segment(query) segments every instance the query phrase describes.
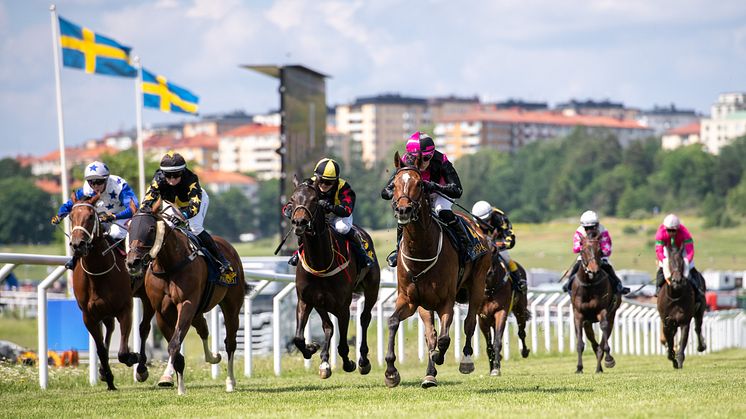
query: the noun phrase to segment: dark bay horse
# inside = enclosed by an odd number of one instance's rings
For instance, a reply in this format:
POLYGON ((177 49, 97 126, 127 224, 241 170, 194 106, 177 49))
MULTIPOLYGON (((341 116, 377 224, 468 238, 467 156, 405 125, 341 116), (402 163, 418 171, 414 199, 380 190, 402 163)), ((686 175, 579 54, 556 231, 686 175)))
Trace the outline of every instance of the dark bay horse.
POLYGON ((686 347, 688 342, 689 331, 692 316, 695 320, 695 329, 698 339, 698 352, 706 351, 706 346, 702 332, 702 325, 705 306, 696 304, 695 290, 688 280, 685 270, 685 264, 681 249, 669 243, 665 246, 664 250, 667 255, 668 269, 664 269, 665 282, 658 293, 657 305, 661 323, 661 344, 667 345, 668 351, 668 359, 671 360, 675 369, 683 368, 686 347), (674 349, 676 330, 680 328, 680 338, 677 353, 674 349))
POLYGON ((97 354, 101 364, 99 371, 100 376, 107 384, 109 390, 116 390, 108 360, 109 347, 114 329, 114 318, 119 321, 121 336, 118 357, 119 361, 129 366, 139 362, 136 378, 140 383, 147 379, 148 373, 146 365, 145 343, 150 330, 150 321, 153 311, 141 281, 136 284, 134 295, 142 299, 144 316, 139 328, 141 343, 139 354, 130 352, 128 342, 132 324, 133 290, 131 280, 125 265, 125 258, 117 249, 111 248, 103 233, 103 228, 99 220, 95 205, 101 195, 77 200, 74 193, 72 197, 73 206, 69 216, 72 228, 70 238, 70 244, 74 254, 80 258, 73 271, 73 288, 78 305, 82 312, 84 324, 95 341, 97 354), (105 337, 102 335, 101 322, 106 327, 105 337))
POLYGON ((611 349, 608 342, 613 328, 616 312, 621 303, 621 296, 615 294, 608 275, 601 267, 601 261, 602 255, 598 235, 590 235, 581 241, 581 266, 576 275, 576 280, 572 282, 571 298, 574 314, 575 330, 577 341, 578 360, 576 373, 583 373, 582 355, 585 345, 583 338, 584 329, 597 359, 596 373, 603 373, 601 362, 605 355, 605 367, 612 368, 616 363, 610 353, 611 349), (592 324, 599 321, 602 334, 600 344, 596 340, 592 324))
MULTIPOLYGON (((185 394, 184 370, 185 362, 180 347, 191 325, 195 327, 203 343, 206 361, 215 364, 221 362, 220 354, 211 354, 208 345, 208 327, 203 314, 220 304, 225 324, 225 346, 228 357, 227 367, 226 392, 232 392, 235 387, 233 365, 240 311, 243 303, 246 288, 241 260, 235 249, 222 238, 215 236, 215 241, 236 271, 236 284, 229 286, 220 284, 208 285, 208 263, 190 247, 188 235, 182 230, 171 225, 185 222, 173 205, 159 199, 151 208, 141 208, 133 217, 129 232, 130 249, 127 258, 127 267, 131 275, 138 276, 148 267, 144 278, 147 295, 155 311, 159 328, 168 342, 169 361, 176 373, 179 394, 185 394)), ((168 385, 170 377, 166 374, 159 385, 168 385)))
MULTIPOLYGON (((466 263, 461 283, 458 283, 459 259, 458 251, 445 236, 444 230, 431 214, 430 198, 424 186, 419 168, 421 156, 416 157, 415 166, 403 166, 397 151, 394 160, 396 169, 392 205, 397 222, 404 227, 397 263, 397 298, 394 311, 388 321, 389 335, 386 359, 385 384, 390 387, 398 386, 401 378, 395 366, 395 338, 400 322, 411 316, 417 310, 424 323, 429 352, 428 364, 425 377, 421 384, 423 388, 437 386, 435 364, 442 365, 447 350, 450 345, 449 329, 453 319, 454 305, 459 289, 466 289, 469 306, 464 322, 464 329, 466 336, 462 360, 458 369, 464 374, 474 371, 472 338, 476 325, 476 314, 484 298, 485 278, 490 266, 489 254, 482 255, 474 261, 466 263), (434 319, 435 311, 440 318, 440 332, 436 339, 434 319)), ((486 249, 489 243, 484 237, 478 237, 486 249)), ((477 231, 473 221, 467 219, 472 231, 477 231)))
MULTIPOLYGON (((344 372, 353 372, 356 368, 355 362, 350 360, 347 338, 353 292, 362 291, 365 298, 361 321, 360 373, 364 375, 370 372, 371 366, 368 356, 367 332, 371 319, 371 311, 377 300, 380 281, 380 269, 377 262, 370 268, 360 272, 354 253, 348 242, 346 252, 341 247, 340 242, 327 221, 323 210, 319 205, 319 191, 317 183, 308 181, 300 183, 294 178, 295 189, 289 201, 290 217, 294 232, 302 240, 303 246, 295 276, 297 298, 296 317, 297 322, 294 343, 307 360, 321 348, 319 373, 322 379, 330 378, 332 372, 329 363, 329 350, 334 329, 329 313, 338 318, 339 336, 338 354, 342 357, 344 372), (325 340, 321 347, 315 342, 306 345, 303 333, 313 308, 321 317, 325 340)), ((366 231, 355 225, 358 232, 368 244, 372 260, 376 260, 372 239, 366 231)))
MULTIPOLYGON (((518 327, 518 335, 522 344, 521 356, 526 359, 530 352, 525 341, 526 335, 526 323, 530 316, 527 306, 527 298, 526 294, 514 291, 507 272, 499 255, 499 249, 493 244, 491 250, 491 266, 487 274, 486 281, 485 299, 478 313, 478 322, 486 341, 491 376, 501 376, 501 365, 504 330, 510 313, 515 316, 518 327)), ((526 270, 518 263, 519 272, 522 277, 526 279, 526 270)))

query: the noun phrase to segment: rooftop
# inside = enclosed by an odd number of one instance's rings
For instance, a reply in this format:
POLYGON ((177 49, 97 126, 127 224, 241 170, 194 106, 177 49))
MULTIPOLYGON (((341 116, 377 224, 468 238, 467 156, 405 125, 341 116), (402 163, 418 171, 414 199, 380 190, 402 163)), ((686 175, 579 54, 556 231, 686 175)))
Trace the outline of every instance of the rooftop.
POLYGON ((696 134, 697 136, 700 132, 700 122, 696 121, 691 123, 679 126, 671 129, 665 132, 664 135, 677 135, 681 136, 690 135, 696 134))
POLYGON ((515 109, 508 110, 481 111, 449 116, 442 118, 440 122, 494 122, 510 124, 533 124, 595 127, 614 128, 637 129, 649 130, 650 129, 631 119, 619 119, 610 117, 602 116, 579 115, 569 116, 554 112, 537 112, 523 111, 515 109))

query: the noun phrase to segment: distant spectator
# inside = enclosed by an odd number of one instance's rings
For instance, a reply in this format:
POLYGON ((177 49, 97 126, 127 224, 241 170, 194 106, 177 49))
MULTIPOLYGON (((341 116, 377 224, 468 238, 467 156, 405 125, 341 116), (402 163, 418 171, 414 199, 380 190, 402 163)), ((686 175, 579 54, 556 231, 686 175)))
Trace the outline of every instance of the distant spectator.
POLYGON ((11 291, 18 291, 19 289, 19 282, 17 278, 12 271, 11 271, 5 279, 3 288, 6 290, 11 291))

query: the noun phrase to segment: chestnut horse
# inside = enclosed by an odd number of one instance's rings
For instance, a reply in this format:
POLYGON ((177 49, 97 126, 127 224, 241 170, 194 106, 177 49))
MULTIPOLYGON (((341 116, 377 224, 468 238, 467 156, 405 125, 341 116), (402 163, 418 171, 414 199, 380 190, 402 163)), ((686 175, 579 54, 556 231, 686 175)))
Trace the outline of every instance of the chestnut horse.
MULTIPOLYGON (((226 386, 226 392, 232 392, 235 387, 233 365, 240 311, 243 303, 246 288, 241 260, 235 249, 222 238, 215 236, 215 241, 236 271, 236 284, 231 286, 217 284, 208 289, 208 263, 190 247, 188 236, 182 228, 171 227, 176 224, 184 224, 184 220, 172 204, 159 200, 151 208, 141 208, 133 217, 129 232, 130 249, 127 258, 127 267, 131 275, 138 276, 148 267, 144 278, 147 295, 155 311, 159 328, 168 342, 169 364, 176 372, 179 395, 185 394, 184 370, 185 364, 184 357, 179 351, 191 324, 195 326, 202 340, 206 361, 213 364, 220 363, 221 354, 211 354, 208 345, 208 328, 203 314, 220 304, 225 324, 225 348, 228 356, 226 386)), ((168 386, 170 377, 168 373, 163 376, 159 385, 168 386)))
POLYGON ((668 351, 668 359, 671 360, 675 369, 683 368, 686 347, 688 342, 689 331, 692 316, 695 320, 695 329, 698 339, 698 352, 706 351, 706 346, 702 332, 702 325, 705 306, 696 304, 695 292, 697 292, 689 282, 685 271, 684 260, 681 249, 669 243, 665 246, 664 251, 667 255, 668 269, 664 269, 665 282, 661 287, 658 295, 657 304, 659 314, 661 321, 661 344, 667 345, 668 351), (680 329, 680 336, 678 352, 674 349, 674 340, 677 329, 680 329))
MULTIPOLYGON (((420 172, 417 168, 421 162, 421 156, 416 157, 415 166, 404 166, 397 151, 394 158, 395 168, 392 208, 397 222, 404 227, 397 263, 397 298, 394 311, 388 321, 389 335, 386 359, 385 384, 390 387, 398 386, 401 378, 395 366, 395 338, 400 322, 411 316, 417 310, 424 323, 429 352, 428 364, 425 377, 421 384, 423 388, 437 386, 435 364, 442 365, 447 350, 450 344, 449 329, 452 322, 457 293, 462 289, 466 290, 469 306, 464 322, 465 344, 459 370, 468 374, 474 370, 472 338, 476 325, 476 314, 484 299, 485 278, 490 266, 490 256, 486 254, 466 264, 461 282, 459 283, 459 258, 458 251, 445 236, 444 229, 431 214, 430 196, 426 191, 420 172), (440 318, 440 332, 436 339, 433 311, 437 313, 440 318)), ((479 236, 480 243, 487 249, 488 243, 484 237, 479 236)), ((467 221, 473 231, 477 229, 473 222, 459 215, 467 221)))
POLYGON ((590 235, 581 240, 581 266, 576 275, 576 280, 572 282, 571 299, 574 314, 575 330, 577 341, 578 360, 576 373, 583 373, 582 355, 585 345, 583 338, 583 330, 585 330, 597 360, 596 373, 603 373, 601 362, 605 355, 605 367, 610 368, 614 367, 616 363, 610 352, 611 348, 608 341, 613 330, 615 315, 621 303, 621 297, 615 293, 607 273, 601 267, 601 261, 602 255, 598 235, 590 235), (599 321, 602 334, 600 344, 596 340, 592 324, 599 321))
POLYGON ((119 361, 129 366, 139 362, 136 377, 141 383, 147 379, 148 373, 146 365, 145 343, 150 330, 150 321, 153 311, 141 282, 132 284, 126 269, 124 256, 116 249, 112 249, 104 236, 95 206, 101 195, 78 200, 74 193, 72 197, 73 205, 70 214, 71 227, 70 244, 74 254, 80 258, 73 271, 73 288, 78 305, 82 312, 83 322, 95 342, 97 354, 101 364, 99 371, 100 376, 107 384, 109 390, 116 390, 108 360, 109 347, 114 329, 114 319, 119 320, 121 336, 118 357, 119 361), (139 328, 141 342, 139 354, 129 351, 128 341, 132 323, 133 294, 143 302, 144 316, 139 328), (102 334, 101 322, 106 328, 105 338, 102 334), (133 285, 137 286, 133 293, 133 285))
MULTIPOLYGON (((501 376, 501 365, 503 341, 503 336, 509 314, 513 313, 516 319, 518 327, 518 335, 522 344, 521 356, 527 358, 530 352, 525 341, 526 335, 526 323, 530 316, 527 306, 527 297, 525 293, 515 292, 510 282, 510 278, 499 255, 499 250, 497 246, 491 245, 491 266, 487 274, 486 281, 485 299, 479 311, 478 318, 479 325, 486 342, 491 376, 501 376)), ((519 274, 526 279, 526 270, 518 263, 519 274)))
MULTIPOLYGON (((289 200, 290 217, 294 232, 303 241, 302 251, 299 257, 300 265, 296 270, 295 278, 297 298, 296 317, 297 322, 294 343, 307 360, 321 347, 316 342, 306 344, 303 333, 306 327, 311 310, 315 309, 321 318, 325 337, 320 354, 321 361, 319 372, 321 379, 329 378, 332 373, 329 363, 329 350, 334 329, 329 312, 338 318, 339 336, 338 353, 342 358, 344 372, 353 372, 356 368, 355 362, 350 360, 347 338, 353 292, 362 289, 365 299, 361 319, 361 340, 359 366, 360 373, 364 375, 370 372, 371 366, 368 356, 367 332, 371 319, 371 311, 377 300, 380 281, 380 269, 377 263, 362 272, 358 272, 358 263, 348 243, 346 254, 339 247, 339 239, 329 226, 323 211, 319 205, 319 191, 317 182, 305 181, 301 183, 294 177, 295 190, 289 200)), ((372 238, 360 227, 355 226, 359 234, 366 240, 373 255, 372 259, 376 261, 372 238)))

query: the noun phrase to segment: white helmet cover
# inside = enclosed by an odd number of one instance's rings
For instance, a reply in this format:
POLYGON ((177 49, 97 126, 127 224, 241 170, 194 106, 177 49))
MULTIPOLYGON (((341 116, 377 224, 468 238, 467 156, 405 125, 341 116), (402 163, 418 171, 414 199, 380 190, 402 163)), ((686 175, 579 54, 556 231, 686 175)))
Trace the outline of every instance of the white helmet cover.
POLYGON ((484 220, 488 218, 491 211, 492 207, 487 201, 482 200, 475 203, 472 208, 472 214, 480 219, 484 220))
POLYGON ((597 225, 599 222, 598 216, 596 212, 589 210, 583 213, 580 218, 580 222, 583 227, 588 227, 597 225))
POLYGON ((678 217, 674 214, 669 214, 663 219, 663 224, 666 229, 677 229, 680 225, 680 221, 678 217))
POLYGON ((85 168, 84 175, 84 180, 97 179, 107 179, 110 173, 108 166, 102 162, 98 161, 94 161, 85 168))

